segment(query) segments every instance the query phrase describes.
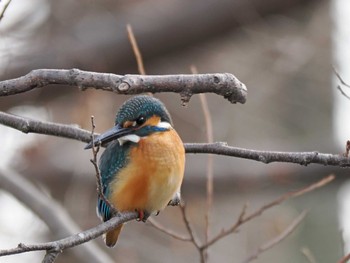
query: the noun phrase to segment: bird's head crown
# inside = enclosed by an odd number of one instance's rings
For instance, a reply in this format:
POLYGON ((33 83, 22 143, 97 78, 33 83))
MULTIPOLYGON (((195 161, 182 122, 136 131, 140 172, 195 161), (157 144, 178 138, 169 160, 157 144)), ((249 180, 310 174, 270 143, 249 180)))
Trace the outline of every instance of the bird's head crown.
POLYGON ((161 101, 153 97, 145 95, 140 95, 131 98, 125 102, 120 108, 116 116, 115 124, 118 124, 123 126, 127 123, 136 126, 140 126, 144 123, 150 118, 154 116, 159 117, 161 122, 166 122, 172 125, 172 121, 169 113, 161 101))

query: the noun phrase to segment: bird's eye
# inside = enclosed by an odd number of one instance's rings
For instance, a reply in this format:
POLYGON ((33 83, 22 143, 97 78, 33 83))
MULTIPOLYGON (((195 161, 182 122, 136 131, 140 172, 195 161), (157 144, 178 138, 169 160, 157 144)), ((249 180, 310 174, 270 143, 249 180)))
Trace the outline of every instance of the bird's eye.
POLYGON ((137 126, 136 125, 140 126, 145 123, 146 119, 144 116, 141 116, 139 117, 134 121, 133 126, 137 126))

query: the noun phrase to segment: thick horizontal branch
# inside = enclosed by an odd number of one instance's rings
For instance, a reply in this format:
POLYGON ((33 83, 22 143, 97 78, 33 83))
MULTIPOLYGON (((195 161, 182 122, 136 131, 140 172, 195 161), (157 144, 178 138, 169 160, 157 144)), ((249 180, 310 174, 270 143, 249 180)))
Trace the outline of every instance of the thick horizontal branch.
POLYGON ((38 69, 32 71, 26 75, 18 78, 8 80, 0 81, 0 96, 5 96, 12 95, 29 91, 33 89, 47 86, 51 84, 62 85, 77 86, 82 89, 92 88, 112 91, 121 94, 136 94, 148 92, 152 93, 165 92, 173 92, 181 94, 182 103, 187 103, 193 94, 206 93, 215 93, 224 97, 232 103, 245 103, 247 95, 247 87, 232 74, 227 73, 221 74, 220 73, 214 74, 162 75, 119 75, 108 73, 101 73, 84 71, 77 69, 64 70, 54 69, 38 69))
POLYGON ((316 151, 308 152, 290 152, 268 151, 264 151, 247 149, 229 146, 225 143, 219 142, 214 143, 189 143, 185 144, 186 153, 201 153, 221 155, 236 157, 241 158, 258 161, 266 164, 274 162, 281 162, 294 163, 306 166, 310 164, 316 164, 329 165, 343 167, 350 167, 350 158, 344 156, 340 154, 335 154, 321 153, 316 151))
POLYGON ((28 245, 20 243, 16 248, 0 250, 0 256, 4 256, 22 253, 32 251, 41 251, 45 250, 51 253, 57 252, 61 252, 65 249, 74 247, 83 243, 87 242, 100 236, 104 233, 115 228, 117 226, 130 220, 137 219, 139 213, 135 212, 124 212, 118 214, 114 217, 108 221, 100 224, 95 227, 60 240, 44 243, 28 245))
POLYGON ((71 125, 59 124, 51 122, 40 121, 28 118, 21 117, 16 115, 6 113, 0 111, 0 123, 6 126, 11 127, 24 133, 33 133, 49 135, 71 139, 82 141, 87 143, 91 141, 91 132, 78 128, 77 125, 71 125))
MULTIPOLYGON (((320 153, 315 151, 311 152, 290 152, 268 151, 263 151, 247 149, 229 146, 225 143, 219 142, 214 143, 186 143, 184 144, 186 152, 194 154, 198 153, 205 154, 212 154, 228 156, 253 160, 265 163, 278 162, 294 163, 302 165, 316 164, 329 165, 341 167, 350 167, 350 158, 339 154, 320 153)), ((50 135, 82 141, 87 143, 91 141, 91 132, 78 128, 74 125, 66 125, 49 122, 39 121, 27 118, 25 118, 2 112, 0 112, 0 124, 2 124, 16 129, 25 133, 36 133, 50 135)))

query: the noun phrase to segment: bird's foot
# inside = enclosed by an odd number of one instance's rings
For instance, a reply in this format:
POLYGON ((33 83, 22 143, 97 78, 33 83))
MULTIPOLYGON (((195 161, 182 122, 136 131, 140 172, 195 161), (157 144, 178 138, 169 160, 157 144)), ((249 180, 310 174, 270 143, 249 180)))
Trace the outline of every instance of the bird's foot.
POLYGON ((177 192, 173 198, 169 201, 168 206, 170 205, 171 206, 179 206, 181 202, 181 197, 180 192, 177 192))
POLYGON ((150 213, 149 212, 144 210, 140 210, 136 209, 136 211, 137 211, 139 215, 137 219, 137 221, 139 221, 146 222, 148 218, 150 215, 150 213))

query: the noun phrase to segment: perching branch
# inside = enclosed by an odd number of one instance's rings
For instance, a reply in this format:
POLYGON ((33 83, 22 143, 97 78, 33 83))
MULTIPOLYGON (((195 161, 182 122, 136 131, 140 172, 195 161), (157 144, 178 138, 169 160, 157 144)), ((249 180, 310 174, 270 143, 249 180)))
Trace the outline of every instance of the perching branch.
POLYGON ((236 78, 233 74, 225 73, 210 74, 166 75, 119 75, 108 73, 101 73, 84 71, 77 69, 64 70, 52 69, 38 69, 32 71, 26 75, 18 78, 8 80, 0 81, 0 96, 6 96, 26 92, 36 88, 44 87, 52 84, 61 85, 77 86, 83 90, 90 88, 100 89, 115 92, 119 94, 136 94, 148 92, 154 93, 163 92, 172 92, 179 93, 183 103, 188 103, 192 95, 202 93, 215 93, 224 97, 232 103, 245 103, 247 95, 247 89, 245 85, 236 78))
MULTIPOLYGON (((340 167, 350 167, 350 158, 340 154, 334 154, 320 153, 315 151, 311 152, 289 152, 267 151, 263 151, 247 149, 229 146, 225 143, 219 142, 214 143, 186 143, 184 144, 186 152, 194 154, 198 153, 205 154, 214 154, 228 156, 253 160, 265 163, 280 162, 293 163, 303 165, 316 164, 337 166, 340 167)), ((91 133, 74 125, 66 125, 49 122, 39 121, 27 118, 25 118, 2 112, 0 112, 0 124, 2 124, 16 129, 25 133, 34 133, 50 135, 82 141, 87 143, 91 141, 91 133)))
POLYGON ((104 233, 109 231, 113 229, 119 225, 131 220, 138 218, 138 212, 122 212, 124 213, 119 213, 114 217, 107 221, 87 230, 65 238, 55 241, 44 243, 34 244, 28 245, 20 243, 16 248, 0 250, 0 256, 12 255, 32 251, 41 251, 45 250, 52 254, 60 253, 65 249, 74 247, 87 242, 100 236, 104 233))
MULTIPOLYGON (((2 188, 9 192, 36 214, 46 223, 52 233, 53 239, 58 239, 63 237, 72 235, 82 231, 71 218, 63 207, 54 200, 40 191, 29 181, 15 171, 7 169, 0 169, 0 188, 2 188)), ((108 255, 93 242, 88 242, 83 245, 78 247, 72 251, 80 261, 85 262, 90 261, 104 263, 112 263, 113 261, 108 255)))

